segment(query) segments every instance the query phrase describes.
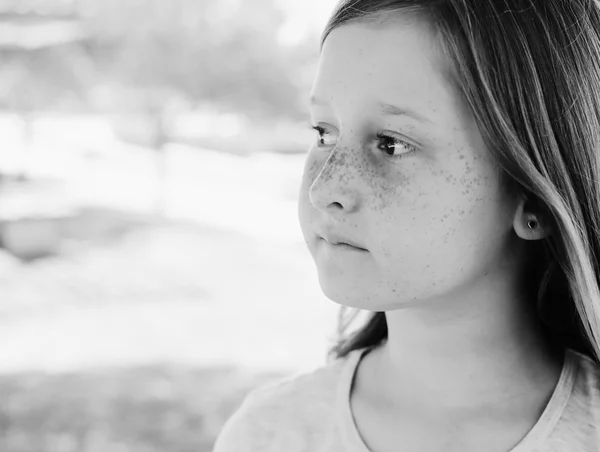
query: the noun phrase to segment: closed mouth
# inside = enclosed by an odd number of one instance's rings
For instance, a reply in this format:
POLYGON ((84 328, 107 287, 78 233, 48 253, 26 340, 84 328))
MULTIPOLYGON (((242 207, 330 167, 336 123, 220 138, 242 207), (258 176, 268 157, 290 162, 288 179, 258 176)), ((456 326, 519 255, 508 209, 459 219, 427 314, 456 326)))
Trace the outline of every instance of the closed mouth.
POLYGON ((326 241, 326 242, 331 244, 334 245, 344 245, 349 246, 356 249, 366 251, 366 250, 362 248, 352 244, 344 242, 330 242, 325 239, 322 237, 320 238, 326 241))

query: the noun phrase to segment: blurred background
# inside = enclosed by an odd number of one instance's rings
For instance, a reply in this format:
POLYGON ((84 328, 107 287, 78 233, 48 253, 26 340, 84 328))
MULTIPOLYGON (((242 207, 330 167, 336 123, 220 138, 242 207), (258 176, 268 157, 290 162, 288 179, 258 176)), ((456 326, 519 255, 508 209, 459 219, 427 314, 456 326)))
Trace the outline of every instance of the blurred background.
POLYGON ((321 293, 312 259, 303 242, 296 214, 296 203, 306 151, 315 134, 308 127, 308 97, 317 62, 319 35, 335 0, 0 0, 0 450, 8 452, 209 452, 220 428, 250 389, 265 381, 322 366, 335 332, 338 307, 321 293))

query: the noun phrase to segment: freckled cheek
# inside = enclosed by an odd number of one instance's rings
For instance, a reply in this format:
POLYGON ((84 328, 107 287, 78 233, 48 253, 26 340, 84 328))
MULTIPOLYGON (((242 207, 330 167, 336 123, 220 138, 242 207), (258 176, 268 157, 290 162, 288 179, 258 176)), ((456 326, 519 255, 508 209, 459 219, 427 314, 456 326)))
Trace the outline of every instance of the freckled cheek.
POLYGON ((392 216, 396 213, 410 209, 422 201, 423 190, 427 191, 427 187, 421 187, 416 174, 409 171, 403 171, 401 172, 396 172, 392 175, 381 174, 381 172, 375 172, 370 179, 369 177, 372 199, 371 204, 380 212, 392 216))
POLYGON ((473 238, 478 236, 482 228, 482 222, 493 222, 501 218, 496 218, 499 201, 497 197, 497 187, 487 181, 486 175, 474 175, 461 179, 462 184, 449 186, 446 191, 440 194, 438 208, 433 210, 439 213, 438 219, 445 232, 445 238, 467 235, 473 238))
POLYGON ((373 189, 374 200, 372 204, 386 221, 391 221, 402 229, 409 230, 421 230, 439 223, 445 216, 448 220, 451 207, 457 202, 457 194, 447 182, 437 174, 415 168, 405 168, 405 170, 394 175, 393 182, 385 179, 373 189))

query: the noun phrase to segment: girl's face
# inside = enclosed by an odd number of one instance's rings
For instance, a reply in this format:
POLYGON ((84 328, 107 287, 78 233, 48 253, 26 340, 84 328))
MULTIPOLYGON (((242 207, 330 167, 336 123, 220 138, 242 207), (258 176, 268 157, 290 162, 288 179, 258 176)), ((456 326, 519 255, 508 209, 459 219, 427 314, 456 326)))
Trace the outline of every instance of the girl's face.
POLYGON ((330 34, 323 48, 313 90, 311 120, 317 131, 306 161, 299 204, 299 218, 305 241, 316 264, 320 284, 327 297, 343 305, 374 311, 386 311, 452 294, 459 297, 484 278, 506 270, 516 201, 508 196, 501 184, 499 169, 488 153, 473 117, 443 74, 443 59, 437 54, 427 26, 416 22, 406 24, 397 21, 378 28, 357 24, 344 25, 330 34), (365 250, 330 244, 322 236, 333 240, 352 242, 365 250))

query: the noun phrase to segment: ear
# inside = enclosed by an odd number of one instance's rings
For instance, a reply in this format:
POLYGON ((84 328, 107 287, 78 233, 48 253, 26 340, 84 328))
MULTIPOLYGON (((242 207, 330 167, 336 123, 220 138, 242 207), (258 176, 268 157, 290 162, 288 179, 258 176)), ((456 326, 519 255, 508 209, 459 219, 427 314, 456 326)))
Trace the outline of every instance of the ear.
POLYGON ((538 240, 546 238, 550 236, 552 232, 550 225, 548 225, 540 215, 533 212, 528 211, 526 207, 527 199, 521 199, 516 210, 513 222, 513 227, 516 233, 521 239, 528 240, 538 240), (535 227, 530 228, 530 224, 535 227))

